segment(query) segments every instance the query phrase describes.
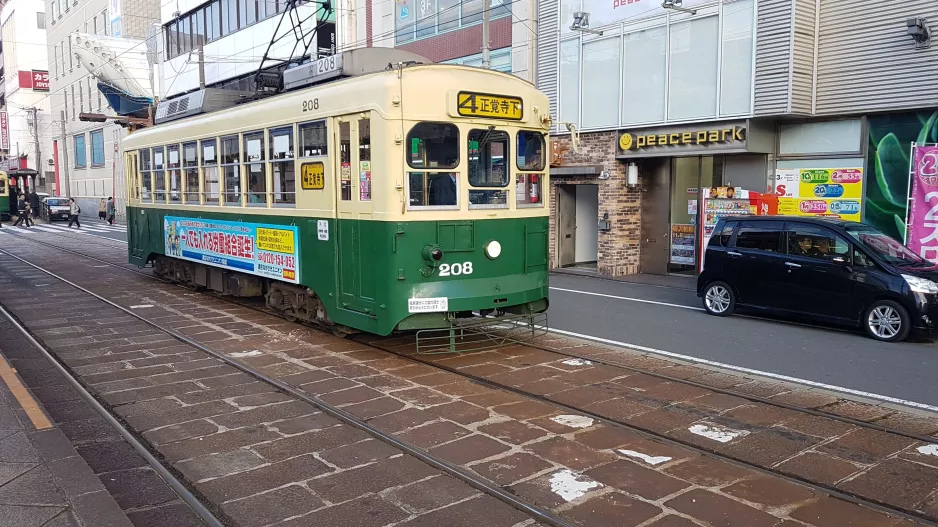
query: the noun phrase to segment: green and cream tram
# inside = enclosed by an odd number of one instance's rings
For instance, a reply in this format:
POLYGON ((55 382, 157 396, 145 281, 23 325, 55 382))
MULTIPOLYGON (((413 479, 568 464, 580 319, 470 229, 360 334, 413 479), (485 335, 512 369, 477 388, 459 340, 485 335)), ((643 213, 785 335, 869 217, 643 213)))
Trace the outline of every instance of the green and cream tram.
POLYGON ((550 125, 548 98, 526 81, 508 74, 471 67, 384 60, 398 50, 357 50, 306 65, 308 74, 284 75, 289 91, 241 105, 158 124, 132 133, 123 143, 130 191, 128 216, 129 260, 141 267, 152 262, 157 274, 191 285, 237 296, 266 296, 267 304, 294 318, 384 335, 399 330, 448 327, 454 318, 477 312, 540 313, 548 307, 547 133, 550 125), (342 78, 311 84, 331 71, 342 78), (376 53, 386 67, 368 68, 376 53))

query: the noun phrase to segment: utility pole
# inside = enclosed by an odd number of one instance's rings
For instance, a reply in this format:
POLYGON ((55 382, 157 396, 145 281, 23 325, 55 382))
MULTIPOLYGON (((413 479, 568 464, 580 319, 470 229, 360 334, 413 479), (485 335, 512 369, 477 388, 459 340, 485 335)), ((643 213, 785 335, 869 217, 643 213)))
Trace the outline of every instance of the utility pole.
POLYGON ((39 177, 43 172, 41 153, 41 146, 39 140, 39 120, 38 115, 39 109, 35 107, 30 108, 33 135, 35 146, 36 165, 35 169, 37 172, 37 181, 39 177))
POLYGON ((490 10, 491 0, 483 0, 483 4, 482 37, 483 41, 482 54, 482 68, 486 69, 490 69, 491 64, 490 61, 490 10))
MULTIPOLYGON (((71 198, 70 187, 69 163, 66 128, 66 119, 64 111, 60 111, 61 139, 63 159, 62 173, 63 177, 63 185, 65 189, 64 197, 71 198)), ((58 194, 62 195, 61 189, 58 194)))

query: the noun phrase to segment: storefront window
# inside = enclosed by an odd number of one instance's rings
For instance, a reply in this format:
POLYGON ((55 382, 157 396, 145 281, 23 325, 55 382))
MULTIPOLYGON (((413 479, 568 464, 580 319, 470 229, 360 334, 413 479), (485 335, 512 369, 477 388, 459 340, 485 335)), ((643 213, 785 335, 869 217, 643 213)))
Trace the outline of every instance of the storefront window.
POLYGON ((685 22, 673 23, 670 29, 670 74, 668 118, 672 120, 713 116, 716 112, 716 89, 718 69, 718 17, 708 17, 685 22))
POLYGON ((781 125, 779 129, 779 155, 788 155, 830 153, 859 152, 861 148, 861 119, 848 119, 834 121, 802 123, 781 125))
POLYGON ((750 113, 751 108, 753 34, 753 0, 741 0, 723 5, 722 60, 721 66, 720 115, 734 115, 750 113))
POLYGON ((579 124, 579 103, 580 95, 579 91, 580 81, 579 54, 579 40, 567 40, 560 45, 560 77, 559 110, 561 122, 569 122, 579 124))
POLYGON ((663 26, 626 34, 624 38, 624 54, 623 58, 624 78, 621 119, 623 124, 633 124, 660 121, 664 119, 665 109, 665 91, 667 67, 667 28, 663 26))
POLYGON ((620 39, 616 37, 611 39, 604 39, 583 44, 582 48, 583 58, 583 78, 590 80, 583 83, 583 94, 581 124, 584 128, 616 125, 619 94, 620 39))
MULTIPOLYGON (((395 2, 394 15, 396 44, 402 44, 418 39, 434 36, 443 32, 482 23, 483 0, 414 0, 395 2)), ((490 19, 511 16, 510 2, 506 0, 491 0, 490 9, 490 19)))

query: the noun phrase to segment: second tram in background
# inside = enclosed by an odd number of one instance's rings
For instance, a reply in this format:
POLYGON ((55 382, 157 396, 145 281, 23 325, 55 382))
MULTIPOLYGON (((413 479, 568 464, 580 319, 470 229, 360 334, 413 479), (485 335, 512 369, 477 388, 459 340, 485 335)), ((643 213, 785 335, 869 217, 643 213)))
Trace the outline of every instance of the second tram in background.
POLYGON ((427 59, 392 48, 357 49, 285 71, 283 93, 235 107, 229 93, 208 89, 159 104, 156 125, 133 133, 123 142, 130 193, 128 215, 129 261, 141 266, 151 262, 158 274, 186 284, 238 296, 265 296, 268 305, 293 318, 383 335, 399 330, 450 327, 455 318, 497 312, 526 316, 545 311, 548 305, 547 133, 550 127, 549 100, 529 83, 509 74, 457 65, 423 64, 427 59))

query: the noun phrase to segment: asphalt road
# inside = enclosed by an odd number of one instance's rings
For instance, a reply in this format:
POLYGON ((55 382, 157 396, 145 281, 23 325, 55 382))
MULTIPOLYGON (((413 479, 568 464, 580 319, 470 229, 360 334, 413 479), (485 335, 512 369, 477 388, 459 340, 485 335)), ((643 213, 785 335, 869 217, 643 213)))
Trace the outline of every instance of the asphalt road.
POLYGON ((594 278, 553 274, 551 278, 549 322, 551 328, 726 364, 932 405, 938 407, 938 384, 934 381, 938 366, 938 345, 925 341, 894 344, 880 343, 847 328, 817 327, 781 320, 737 315, 725 318, 711 316, 702 311, 700 299, 690 290, 619 282, 594 278))

